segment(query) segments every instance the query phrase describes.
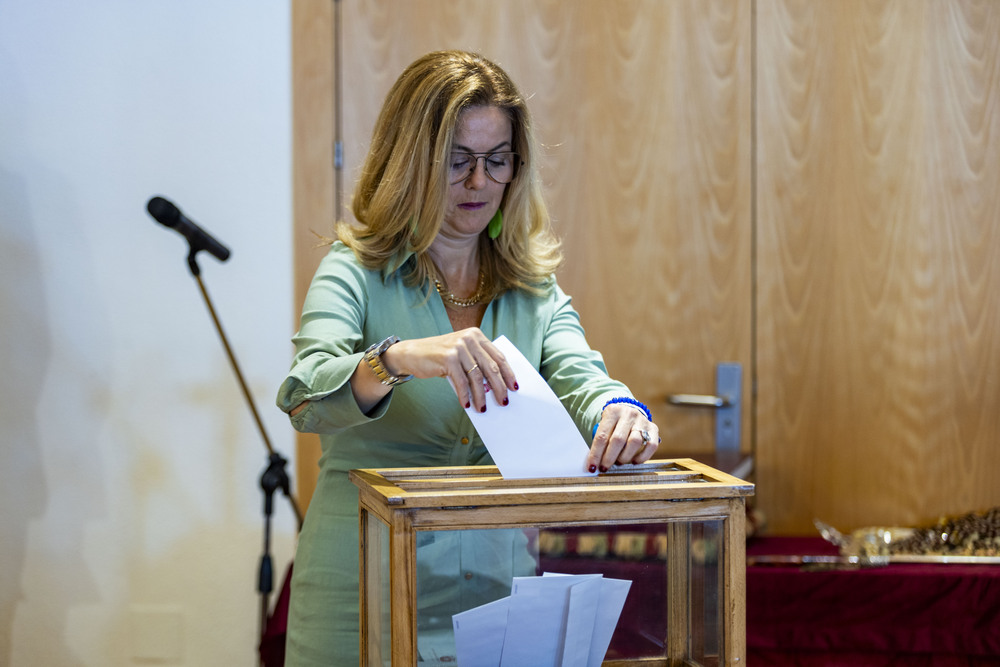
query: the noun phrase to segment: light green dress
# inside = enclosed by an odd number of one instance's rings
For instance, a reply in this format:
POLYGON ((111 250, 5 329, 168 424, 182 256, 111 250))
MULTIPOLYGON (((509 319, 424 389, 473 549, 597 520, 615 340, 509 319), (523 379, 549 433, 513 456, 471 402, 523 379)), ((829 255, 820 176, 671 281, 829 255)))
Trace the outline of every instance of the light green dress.
MULTIPOLYGON (((436 292, 405 286, 398 272, 370 271, 361 266, 350 249, 336 241, 320 265, 307 294, 298 334, 294 338, 296 353, 293 365, 277 396, 277 405, 286 412, 307 400, 307 407, 290 419, 296 430, 320 434, 322 448, 319 479, 307 512, 294 563, 285 665, 289 667, 358 665, 358 529, 357 488, 348 480, 348 471, 356 468, 441 466, 491 464, 491 458, 446 378, 416 379, 395 388, 367 415, 359 411, 348 382, 368 346, 393 334, 405 339, 437 336, 453 331, 443 303, 436 292)), ((601 355, 588 346, 577 314, 553 278, 548 295, 539 298, 520 292, 506 292, 488 305, 480 328, 490 340, 505 335, 544 376, 573 418, 588 444, 605 402, 613 396, 632 396, 624 385, 609 379, 601 355)), ((441 563, 444 570, 454 568, 455 578, 473 568, 459 556, 477 551, 459 548, 451 561, 441 563)), ((507 581, 518 565, 508 557, 506 566, 498 561, 480 569, 507 581)), ((488 402, 488 410, 504 409, 488 402)), ((581 467, 587 453, 581 446, 581 467)), ((482 553, 483 566, 491 556, 482 553)))

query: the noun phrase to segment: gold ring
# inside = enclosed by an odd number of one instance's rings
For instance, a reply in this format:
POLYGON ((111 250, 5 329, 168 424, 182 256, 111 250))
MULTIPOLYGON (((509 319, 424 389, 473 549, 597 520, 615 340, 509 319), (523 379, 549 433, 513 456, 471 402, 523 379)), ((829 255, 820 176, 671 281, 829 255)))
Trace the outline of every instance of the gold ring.
POLYGON ((465 372, 468 374, 471 373, 476 370, 479 366, 480 365, 476 364, 465 372))

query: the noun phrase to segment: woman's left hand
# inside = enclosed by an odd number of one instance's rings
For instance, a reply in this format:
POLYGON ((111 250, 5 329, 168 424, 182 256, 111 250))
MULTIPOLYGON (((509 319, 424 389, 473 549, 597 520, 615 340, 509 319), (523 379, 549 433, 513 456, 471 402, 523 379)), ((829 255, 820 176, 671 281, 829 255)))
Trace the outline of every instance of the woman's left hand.
POLYGON ((645 414, 634 406, 616 403, 607 406, 604 410, 593 440, 587 460, 588 469, 592 472, 599 470, 605 473, 613 465, 631 463, 636 464, 645 462, 653 456, 660 442, 658 427, 646 418, 645 414))

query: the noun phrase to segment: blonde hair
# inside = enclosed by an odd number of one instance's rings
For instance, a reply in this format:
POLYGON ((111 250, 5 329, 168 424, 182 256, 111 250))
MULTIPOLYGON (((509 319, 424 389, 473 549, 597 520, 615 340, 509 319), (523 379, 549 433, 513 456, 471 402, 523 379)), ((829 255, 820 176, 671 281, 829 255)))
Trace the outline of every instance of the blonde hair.
POLYGON ((513 288, 540 294, 562 259, 559 241, 552 232, 550 219, 541 192, 533 131, 526 103, 510 77, 496 64, 477 54, 453 50, 433 52, 421 57, 404 70, 387 95, 373 133, 372 140, 351 205, 358 226, 342 222, 337 225, 338 237, 353 250, 366 268, 393 271, 403 267, 406 284, 423 285, 434 276, 434 268, 427 251, 441 228, 449 186, 447 165, 459 116, 466 108, 494 105, 512 120, 513 146, 522 162, 502 198, 503 230, 497 239, 489 239, 485 231, 480 237, 480 263, 491 296, 513 288), (412 254, 415 261, 403 263, 412 254))

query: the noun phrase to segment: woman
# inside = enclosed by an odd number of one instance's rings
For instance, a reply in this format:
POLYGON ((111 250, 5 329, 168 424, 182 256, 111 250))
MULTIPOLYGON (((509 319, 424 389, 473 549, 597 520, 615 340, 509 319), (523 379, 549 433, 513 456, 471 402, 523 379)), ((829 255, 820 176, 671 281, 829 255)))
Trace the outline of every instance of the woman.
POLYGON ((491 460, 464 409, 502 410, 518 384, 510 365, 491 341, 503 334, 536 366, 557 394, 591 447, 581 453, 581 465, 592 472, 651 458, 660 437, 647 409, 620 383, 609 378, 600 355, 588 347, 578 317, 553 276, 561 257, 542 198, 532 129, 525 101, 502 68, 478 55, 454 50, 428 54, 406 68, 385 99, 352 204, 359 225, 339 224, 338 238, 319 268, 306 297, 292 370, 279 391, 277 405, 290 414, 295 429, 322 434, 321 472, 299 542, 293 578, 286 665, 357 665, 357 492, 346 473, 355 468, 490 464, 491 460))

